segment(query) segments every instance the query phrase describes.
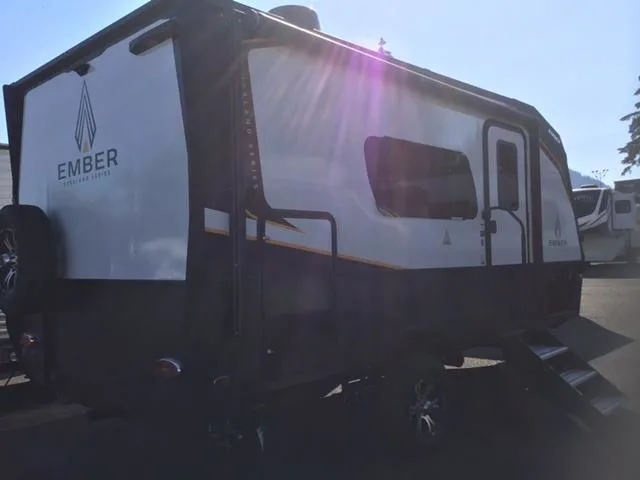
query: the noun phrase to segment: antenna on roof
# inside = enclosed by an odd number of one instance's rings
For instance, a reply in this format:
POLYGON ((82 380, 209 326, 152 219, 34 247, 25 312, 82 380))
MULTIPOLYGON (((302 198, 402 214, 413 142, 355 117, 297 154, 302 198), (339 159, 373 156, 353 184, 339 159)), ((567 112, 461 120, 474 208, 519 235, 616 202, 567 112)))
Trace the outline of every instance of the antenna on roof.
POLYGON ((390 51, 384 49, 384 44, 385 46, 387 42, 381 37, 379 42, 378 43, 378 53, 388 56, 392 56, 390 51))

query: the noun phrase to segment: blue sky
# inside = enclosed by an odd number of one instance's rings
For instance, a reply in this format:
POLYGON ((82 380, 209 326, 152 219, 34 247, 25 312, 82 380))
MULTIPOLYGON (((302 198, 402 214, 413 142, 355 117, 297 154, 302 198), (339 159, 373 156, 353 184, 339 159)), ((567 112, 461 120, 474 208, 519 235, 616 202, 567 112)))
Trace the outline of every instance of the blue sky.
MULTIPOLYGON (((637 25, 640 14, 640 2, 636 0, 537 0, 529 3, 501 0, 398 0, 385 2, 378 0, 314 0, 304 3, 318 10, 323 30, 351 41, 374 48, 381 35, 388 41, 386 47, 394 56, 490 90, 519 99, 536 106, 562 136, 569 158, 570 167, 588 174, 593 170, 608 168, 607 184, 620 177, 621 167, 617 148, 628 140, 627 126, 618 119, 631 110, 634 102, 632 93, 638 86, 637 78, 640 73, 640 36, 637 25)), ((2 2, 0 30, 0 85, 14 81, 145 2, 141 0, 22 0, 2 2)), ((247 4, 265 9, 284 3, 276 0, 246 0, 247 4)), ((7 141, 3 110, 0 121, 0 141, 7 141)), ((640 168, 632 172, 632 177, 640 177, 640 168)))

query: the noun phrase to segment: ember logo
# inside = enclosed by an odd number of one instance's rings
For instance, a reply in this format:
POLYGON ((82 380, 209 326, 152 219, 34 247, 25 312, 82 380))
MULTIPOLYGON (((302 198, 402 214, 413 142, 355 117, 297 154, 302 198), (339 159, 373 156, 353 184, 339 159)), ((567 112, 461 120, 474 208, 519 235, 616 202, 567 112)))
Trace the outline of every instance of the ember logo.
POLYGON ((554 232, 557 239, 560 239, 562 235, 562 231, 560 219, 558 214, 556 218, 556 219, 554 232))
POLYGON ((83 82, 77 116, 75 132, 75 140, 77 148, 82 156, 70 161, 59 163, 57 167, 57 177, 66 187, 98 179, 109 176, 113 168, 118 166, 118 149, 110 148, 92 153, 97 133, 97 124, 92 104, 86 82, 83 82))
POLYGON ((548 240, 548 246, 552 248, 563 247, 567 247, 568 243, 566 239, 562 239, 562 227, 559 215, 559 213, 556 218, 554 232, 556 239, 554 240, 548 240))
POLYGON ((83 82, 81 97, 76 124, 75 138, 78 149, 81 153, 86 153, 93 147, 95 136, 97 131, 97 127, 93 110, 87 87, 86 82, 83 82))

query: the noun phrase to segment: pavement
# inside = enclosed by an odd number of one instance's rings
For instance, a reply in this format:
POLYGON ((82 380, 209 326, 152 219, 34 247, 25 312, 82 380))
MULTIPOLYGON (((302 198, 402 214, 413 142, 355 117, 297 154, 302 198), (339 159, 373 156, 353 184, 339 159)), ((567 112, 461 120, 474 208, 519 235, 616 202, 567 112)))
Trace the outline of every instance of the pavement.
MULTIPOLYGON (((432 478, 473 480, 488 477, 493 479, 636 480, 640 478, 639 442, 640 420, 635 414, 640 404, 639 348, 636 341, 640 339, 640 267, 596 266, 587 272, 584 285, 582 317, 558 329, 559 336, 631 398, 629 409, 613 420, 607 430, 596 435, 581 433, 550 404, 512 382, 505 365, 494 359, 467 358, 465 368, 449 370, 451 407, 457 413, 451 420, 450 432, 441 448, 430 456, 413 461, 394 458, 381 449, 374 422, 362 424, 357 413, 339 402, 310 406, 301 418, 294 419, 271 436, 273 457, 259 478, 290 479, 419 479, 432 478)), ((22 407, 0 418, 0 480, 53 479, 169 479, 232 478, 208 452, 197 449, 182 439, 168 439, 118 420, 88 423, 77 405, 22 407)))
POLYGON ((583 288, 581 318, 563 325, 557 333, 573 351, 586 360, 616 386, 629 396, 629 408, 640 415, 640 265, 612 264, 593 265, 586 273, 583 288))

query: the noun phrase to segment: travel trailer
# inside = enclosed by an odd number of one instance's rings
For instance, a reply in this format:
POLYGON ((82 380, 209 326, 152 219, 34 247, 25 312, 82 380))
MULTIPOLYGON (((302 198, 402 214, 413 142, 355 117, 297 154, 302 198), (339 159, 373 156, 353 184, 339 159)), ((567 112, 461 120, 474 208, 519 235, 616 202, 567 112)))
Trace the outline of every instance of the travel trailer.
POLYGON ((609 262, 620 260, 635 262, 640 252, 640 210, 638 206, 638 196, 633 192, 624 193, 615 189, 599 187, 592 185, 586 185, 573 190, 573 198, 575 213, 577 218, 585 260, 589 262, 609 262))
MULTIPOLYGON (((97 413, 120 412, 129 418, 190 432, 264 446, 264 418, 276 418, 281 405, 303 405, 341 383, 350 392, 367 385, 377 425, 394 434, 394 444, 428 448, 439 436, 444 364, 459 365, 465 349, 519 336, 540 364, 567 351, 539 333, 579 316, 583 259, 572 205, 567 160, 559 135, 533 107, 352 44, 321 32, 315 11, 290 5, 265 12, 224 0, 157 0, 149 3, 30 74, 4 87, 12 165, 14 203, 0 211, 0 224, 7 267, 0 304, 8 312, 8 326, 28 374, 97 413)), ((580 396, 607 414, 617 403, 588 394, 580 396)))

